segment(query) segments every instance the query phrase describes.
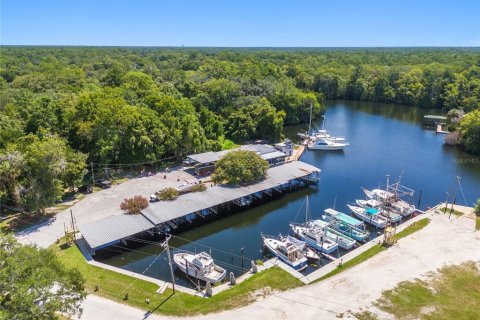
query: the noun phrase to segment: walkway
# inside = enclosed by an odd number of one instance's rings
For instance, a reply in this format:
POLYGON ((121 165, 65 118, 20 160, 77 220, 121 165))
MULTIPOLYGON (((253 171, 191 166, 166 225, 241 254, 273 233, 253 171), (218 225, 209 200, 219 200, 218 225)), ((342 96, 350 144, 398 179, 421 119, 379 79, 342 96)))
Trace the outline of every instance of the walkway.
MULTIPOLYGON (((272 295, 251 305, 230 311, 195 317, 195 319, 228 319, 232 318, 251 320, 253 315, 258 319, 338 319, 335 315, 349 311, 357 311, 361 308, 375 310, 370 303, 380 297, 382 291, 390 288, 395 284, 401 281, 415 279, 446 264, 457 264, 469 260, 480 261, 480 232, 474 232, 474 220, 466 216, 449 220, 448 215, 438 214, 433 216, 430 224, 424 229, 407 237, 402 239, 394 246, 359 265, 327 280, 292 290, 272 295), (456 234, 446 241, 445 234, 456 234)), ((90 295, 84 303, 84 314, 81 319, 145 319, 145 312, 141 310, 119 304, 102 298, 90 295)), ((164 319, 169 318, 156 315, 152 315, 146 319, 164 319)))

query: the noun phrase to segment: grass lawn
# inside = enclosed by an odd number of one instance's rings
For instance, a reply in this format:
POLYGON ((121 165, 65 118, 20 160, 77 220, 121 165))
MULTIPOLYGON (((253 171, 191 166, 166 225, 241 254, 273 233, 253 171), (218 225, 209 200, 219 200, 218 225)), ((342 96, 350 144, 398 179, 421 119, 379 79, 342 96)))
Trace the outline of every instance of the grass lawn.
POLYGON ((271 268, 255 275, 229 290, 222 292, 207 299, 177 292, 172 296, 172 290, 168 289, 161 295, 155 293, 159 286, 152 283, 90 265, 85 260, 83 256, 76 246, 62 249, 60 244, 55 244, 51 248, 65 265, 69 267, 75 267, 82 273, 86 280, 86 286, 88 293, 94 293, 118 302, 125 303, 146 310, 166 315, 187 316, 217 312, 243 306, 256 300, 254 293, 262 295, 267 294, 272 290, 277 291, 282 291, 302 285, 300 281, 278 267, 271 268), (129 296, 128 300, 123 300, 126 292, 129 296), (150 299, 150 305, 146 304, 145 299, 150 299), (99 290, 95 292, 95 285, 99 285, 99 290))
MULTIPOLYGON (((365 261, 386 249, 382 244, 377 244, 350 260, 337 267, 337 268, 320 278, 314 281, 315 282, 323 280, 333 276, 340 273, 365 261)), ((430 221, 428 218, 424 218, 407 227, 403 230, 397 233, 395 237, 398 240, 407 236, 422 229, 428 225, 430 221)))
POLYGON ((391 314, 397 319, 473 319, 479 319, 480 301, 480 270, 478 265, 473 262, 469 262, 456 266, 449 266, 441 268, 438 272, 430 274, 426 280, 418 280, 401 282, 395 288, 383 292, 382 297, 375 304, 376 307, 391 314))

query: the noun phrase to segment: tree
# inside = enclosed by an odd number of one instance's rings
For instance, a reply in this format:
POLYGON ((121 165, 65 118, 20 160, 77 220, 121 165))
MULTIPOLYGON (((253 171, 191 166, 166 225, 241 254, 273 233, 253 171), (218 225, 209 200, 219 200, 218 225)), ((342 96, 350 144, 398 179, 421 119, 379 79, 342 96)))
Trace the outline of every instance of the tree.
POLYGON ((132 214, 140 214, 143 209, 147 208, 149 203, 147 199, 141 196, 138 195, 131 198, 127 198, 123 200, 123 201, 120 205, 121 210, 122 210, 127 213, 132 214))
POLYGON ((474 209, 474 212, 478 214, 480 214, 480 197, 477 201, 476 205, 474 209))
POLYGON ((170 201, 176 199, 179 195, 179 191, 174 188, 168 187, 169 188, 165 188, 156 193, 156 195, 160 201, 161 200, 166 201, 170 201))
POLYGON ((465 115, 461 120, 460 125, 461 139, 467 151, 473 154, 480 154, 480 110, 475 110, 465 115))
POLYGON ((261 180, 265 178, 267 170, 269 166, 268 162, 262 159, 259 155, 252 151, 242 150, 236 150, 228 153, 215 163, 215 171, 211 179, 216 183, 240 184, 244 184, 261 180))
POLYGON ((32 246, 22 246, 11 237, 0 234, 0 318, 16 320, 24 319, 41 320, 58 319, 57 315, 60 312, 69 316, 80 316, 82 311, 81 304, 86 295, 83 277, 77 269, 67 269, 57 258, 53 251, 32 246))

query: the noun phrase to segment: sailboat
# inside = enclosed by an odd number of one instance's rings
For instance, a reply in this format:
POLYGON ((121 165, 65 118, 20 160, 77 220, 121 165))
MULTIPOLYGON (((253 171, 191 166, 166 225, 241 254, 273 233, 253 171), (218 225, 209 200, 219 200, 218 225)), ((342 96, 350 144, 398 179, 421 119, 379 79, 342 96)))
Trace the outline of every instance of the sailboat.
POLYGON ((308 215, 309 203, 308 196, 306 196, 306 208, 305 225, 290 223, 290 227, 292 231, 298 238, 307 243, 311 247, 315 250, 324 253, 328 254, 333 252, 338 249, 338 243, 328 237, 324 229, 316 225, 309 223, 308 219, 308 215))
MULTIPOLYGON (((346 139, 342 137, 335 137, 330 135, 324 128, 325 121, 326 115, 323 116, 322 128, 317 130, 312 130, 312 120, 313 104, 310 104, 310 108, 309 123, 308 131, 301 131, 296 134, 300 137, 308 142, 306 143, 312 142, 318 139, 324 139, 331 142, 338 143, 342 143, 346 144, 343 147, 347 146, 346 139)), ((326 148, 322 150, 327 150, 326 148)))

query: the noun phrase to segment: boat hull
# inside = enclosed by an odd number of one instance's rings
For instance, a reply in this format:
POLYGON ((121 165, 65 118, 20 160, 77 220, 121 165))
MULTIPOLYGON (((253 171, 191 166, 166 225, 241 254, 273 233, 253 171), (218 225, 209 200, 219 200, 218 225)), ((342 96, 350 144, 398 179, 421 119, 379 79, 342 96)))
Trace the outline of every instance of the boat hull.
POLYGON ((279 241, 271 238, 263 237, 263 243, 265 248, 272 254, 294 269, 298 271, 304 270, 308 265, 307 262, 306 257, 304 260, 293 262, 291 261, 286 257, 278 252, 275 246, 274 241, 279 241))
POLYGON ((226 274, 226 270, 216 265, 214 265, 213 269, 207 274, 202 273, 193 267, 187 267, 185 260, 183 257, 183 253, 174 254, 174 262, 179 269, 184 273, 189 276, 193 277, 200 280, 214 284, 221 282, 225 278, 226 274))

